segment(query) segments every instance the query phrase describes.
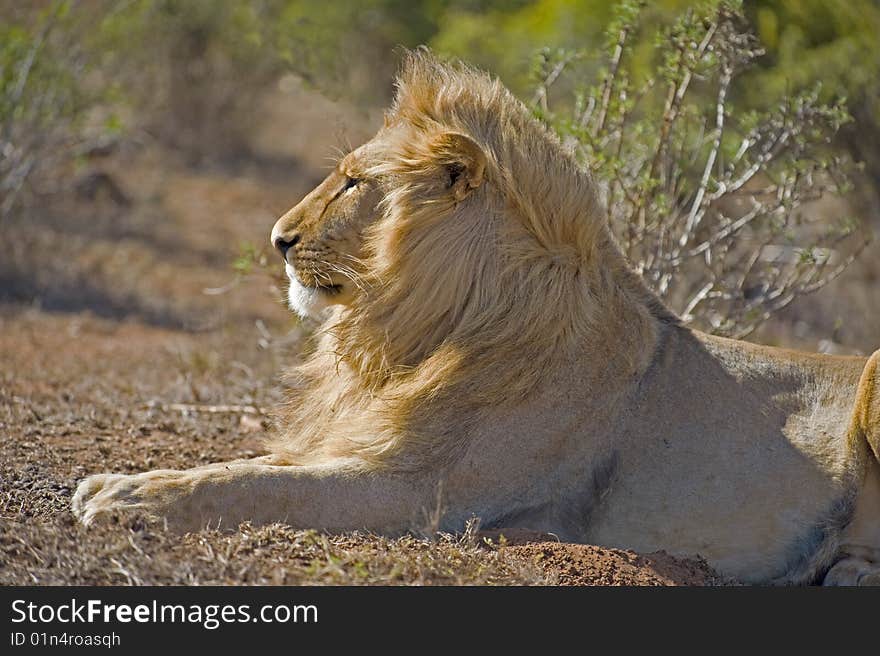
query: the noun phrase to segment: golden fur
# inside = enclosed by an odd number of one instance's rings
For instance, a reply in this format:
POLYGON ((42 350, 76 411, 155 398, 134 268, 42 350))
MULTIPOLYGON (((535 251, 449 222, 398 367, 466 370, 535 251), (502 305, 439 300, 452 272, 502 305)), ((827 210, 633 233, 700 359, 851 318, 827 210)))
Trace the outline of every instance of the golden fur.
POLYGON ((117 508, 138 508, 168 517, 170 524, 188 530, 223 517, 224 523, 285 521, 305 527, 403 532, 443 493, 443 528, 454 531, 475 515, 487 525, 553 531, 563 539, 705 557, 722 572, 746 581, 856 583, 877 582, 880 558, 880 402, 876 355, 870 360, 801 354, 707 336, 683 327, 631 271, 604 222, 593 182, 553 136, 500 83, 468 67, 443 65, 424 52, 410 54, 399 78, 397 97, 376 137, 344 158, 332 174, 276 224, 271 238, 284 255, 293 309, 322 320, 314 353, 290 374, 291 393, 268 457, 183 471, 160 471, 131 476, 98 475, 80 484, 73 509, 86 523, 117 508))

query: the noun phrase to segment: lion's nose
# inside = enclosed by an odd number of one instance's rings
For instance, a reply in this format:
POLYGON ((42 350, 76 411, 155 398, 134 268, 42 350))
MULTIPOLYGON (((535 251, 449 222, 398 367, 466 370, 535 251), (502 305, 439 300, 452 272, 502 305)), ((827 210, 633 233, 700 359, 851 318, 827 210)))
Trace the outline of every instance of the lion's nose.
POLYGON ((273 242, 274 247, 281 253, 282 257, 285 261, 287 260, 286 256, 289 249, 299 243, 301 238, 299 234, 295 234, 290 239, 286 239, 282 236, 276 237, 273 242))

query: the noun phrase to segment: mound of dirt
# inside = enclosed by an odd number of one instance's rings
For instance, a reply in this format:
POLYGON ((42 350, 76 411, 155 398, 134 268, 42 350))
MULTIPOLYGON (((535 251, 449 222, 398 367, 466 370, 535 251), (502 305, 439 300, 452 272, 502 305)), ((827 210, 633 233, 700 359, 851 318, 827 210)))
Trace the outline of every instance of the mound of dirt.
POLYGON ((607 549, 590 545, 544 542, 538 542, 501 548, 516 560, 538 566, 546 573, 555 577, 557 585, 622 586, 696 586, 717 585, 722 582, 717 574, 702 560, 675 558, 662 551, 644 555, 617 549, 607 549))
POLYGON ((661 551, 643 555, 628 550, 612 549, 589 545, 560 542, 554 535, 521 529, 496 529, 480 532, 482 544, 500 551, 509 562, 517 562, 542 572, 557 585, 583 586, 700 586, 729 584, 733 582, 722 578, 701 558, 678 558, 661 551))

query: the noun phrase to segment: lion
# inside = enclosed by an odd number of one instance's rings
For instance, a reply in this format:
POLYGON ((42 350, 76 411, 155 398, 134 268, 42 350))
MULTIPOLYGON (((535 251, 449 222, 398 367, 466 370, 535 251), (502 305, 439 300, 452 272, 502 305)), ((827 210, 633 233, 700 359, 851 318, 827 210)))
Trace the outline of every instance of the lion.
POLYGON ((321 320, 313 353, 291 372, 289 397, 267 456, 189 469, 94 475, 81 482, 72 501, 73 512, 86 524, 119 510, 133 509, 166 518, 171 527, 184 531, 222 524, 286 522, 294 527, 400 535, 416 527, 422 513, 442 503, 441 531, 457 532, 476 516, 484 528, 520 528, 554 534, 565 541, 703 557, 722 574, 746 583, 880 583, 880 351, 868 359, 799 353, 703 334, 684 325, 631 269, 607 226, 594 183, 561 142, 494 78, 463 64, 441 63, 425 50, 409 53, 398 77, 396 97, 375 137, 346 155, 325 180, 276 222, 271 235, 289 277, 289 306, 299 314, 321 320))

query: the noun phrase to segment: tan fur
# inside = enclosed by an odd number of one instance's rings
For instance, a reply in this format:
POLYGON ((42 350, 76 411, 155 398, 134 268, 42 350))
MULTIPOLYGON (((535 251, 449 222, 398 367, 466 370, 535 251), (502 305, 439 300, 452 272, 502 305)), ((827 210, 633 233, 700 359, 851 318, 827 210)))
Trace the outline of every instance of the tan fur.
POLYGON ((274 226, 272 241, 285 248, 293 308, 323 318, 314 353, 290 374, 291 392, 269 457, 184 471, 90 477, 78 488, 73 509, 87 522, 117 508, 135 507, 165 516, 180 529, 196 528, 208 521, 287 521, 296 526, 400 532, 410 529, 443 491, 443 529, 457 530, 477 515, 486 525, 551 531, 566 539, 638 549, 703 555, 724 573, 748 581, 799 583, 816 580, 837 562, 833 583, 870 582, 880 551, 880 485, 876 484, 880 418, 877 361, 802 354, 703 335, 683 327, 629 268, 602 218, 594 183, 544 127, 498 82, 467 67, 442 65, 421 51, 410 56, 399 79, 397 98, 376 137, 344 158, 335 172, 274 226))
POLYGON ((880 460, 880 352, 875 352, 868 362, 861 377, 854 415, 857 427, 866 437, 876 459, 880 460))

